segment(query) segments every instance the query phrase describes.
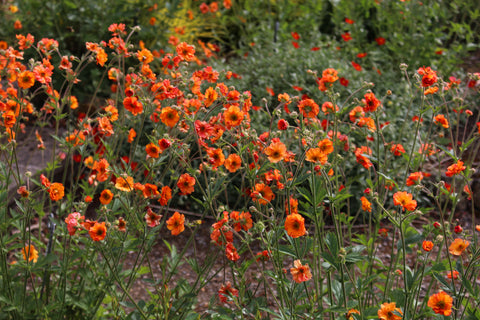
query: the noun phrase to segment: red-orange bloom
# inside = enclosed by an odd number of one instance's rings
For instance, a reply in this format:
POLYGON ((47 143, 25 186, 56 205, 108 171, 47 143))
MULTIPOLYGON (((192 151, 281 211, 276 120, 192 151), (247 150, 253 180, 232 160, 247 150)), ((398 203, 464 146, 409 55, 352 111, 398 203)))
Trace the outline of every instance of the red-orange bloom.
POLYGON ((180 190, 181 191, 180 195, 186 195, 191 194, 194 190, 194 186, 196 182, 195 178, 191 176, 187 173, 183 173, 180 177, 177 182, 177 186, 180 190))
POLYGON ((429 299, 427 304, 436 314, 440 314, 445 316, 449 316, 452 312, 453 298, 443 291, 441 291, 437 293, 432 295, 429 299))
POLYGON ((61 200, 64 196, 64 186, 60 183, 52 183, 49 188, 48 190, 50 197, 51 200, 53 201, 57 201, 61 200))
POLYGON ((294 267, 290 269, 293 279, 296 283, 299 283, 307 281, 311 279, 312 277, 308 264, 302 265, 301 261, 299 260, 295 260, 294 263, 294 267))
POLYGON ((367 112, 373 112, 377 110, 377 109, 381 104, 380 100, 378 100, 374 94, 375 93, 369 92, 364 95, 364 97, 363 101, 365 105, 364 107, 364 111, 367 112))
POLYGON ((35 82, 35 77, 33 72, 26 70, 19 74, 17 79, 18 85, 19 87, 23 89, 27 89, 33 86, 35 82))
POLYGON ((237 261, 240 257, 235 247, 232 242, 228 242, 225 250, 227 259, 231 260, 232 261, 237 261))
POLYGON ((166 107, 162 109, 161 113, 160 118, 162 122, 163 123, 169 127, 174 127, 177 122, 179 121, 180 117, 177 110, 174 109, 170 107, 166 107))
POLYGON ((156 145, 153 143, 149 143, 145 148, 147 155, 152 158, 158 158, 160 153, 160 147, 156 145))
POLYGON ((449 124, 448 121, 443 114, 440 114, 434 117, 434 122, 441 125, 441 126, 445 128, 449 128, 449 124))
POLYGON ((178 44, 176 48, 176 51, 178 55, 181 59, 186 61, 190 61, 194 60, 195 56, 195 47, 191 45, 189 45, 185 42, 181 42, 183 43, 178 44))
POLYGON ((371 212, 372 211, 371 204, 366 197, 362 196, 360 199, 362 204, 362 210, 369 212, 371 212))
POLYGON ((157 201, 161 204, 159 205, 165 206, 169 203, 168 202, 172 197, 172 191, 170 187, 168 186, 164 186, 163 188, 162 186, 160 197, 157 201))
POLYGON ((417 203, 413 198, 411 194, 404 191, 398 192, 396 192, 393 196, 394 205, 399 205, 401 206, 403 211, 405 210, 412 211, 416 209, 417 203))
POLYGON ((224 163, 225 168, 230 172, 233 173, 237 171, 241 166, 241 159, 239 155, 235 154, 230 154, 227 158, 224 163))
POLYGON ((322 152, 322 149, 320 148, 311 148, 307 150, 306 155, 306 159, 307 161, 316 163, 319 162, 323 165, 324 164, 328 161, 328 156, 326 153, 322 152))
POLYGON ((101 192, 99 200, 103 205, 108 205, 111 201, 113 198, 113 193, 108 189, 106 189, 101 192))
POLYGON ((454 164, 448 167, 446 172, 446 176, 449 177, 459 174, 467 168, 462 164, 464 164, 463 161, 459 160, 454 164))
POLYGON ((238 297, 238 290, 232 287, 230 282, 227 282, 226 285, 222 285, 221 289, 218 292, 219 298, 221 302, 226 303, 227 301, 227 299, 231 299, 233 297, 238 297))
POLYGON ((422 242, 422 246, 423 250, 425 250, 427 252, 431 251, 433 249, 434 245, 432 241, 430 241, 426 240, 422 242))
POLYGON ((223 114, 225 122, 225 125, 229 128, 233 127, 238 126, 240 125, 244 118, 244 114, 240 109, 238 106, 232 105, 225 110, 223 114))
POLYGON ((122 191, 129 192, 133 190, 134 182, 133 178, 129 176, 125 176, 127 177, 119 177, 116 179, 116 183, 115 186, 118 190, 122 191))
POLYGON ((24 258, 25 261, 32 261, 32 259, 35 264, 37 262, 39 255, 38 257, 38 252, 35 248, 34 245, 28 245, 23 248, 22 249, 22 254, 24 258))
POLYGON ((185 228, 184 225, 185 219, 184 215, 179 213, 180 212, 176 212, 166 221, 167 227, 170 231, 171 231, 172 235, 178 235, 182 232, 183 232, 185 228))
POLYGON ((144 217, 146 221, 148 226, 153 228, 154 227, 158 226, 160 223, 160 221, 163 216, 155 213, 151 208, 147 208, 147 211, 144 217))
POLYGON ((401 156, 405 151, 404 147, 400 144, 393 144, 391 147, 390 151, 396 156, 401 156))
POLYGON ((95 223, 88 231, 89 231, 89 234, 93 241, 99 241, 103 240, 106 236, 107 232, 107 228, 106 227, 105 222, 100 223, 96 222, 95 223))
POLYGON ((212 164, 213 167, 216 168, 223 165, 225 161, 225 157, 222 149, 220 148, 215 149, 213 148, 208 148, 207 151, 207 153, 209 157, 209 163, 212 164))
POLYGON ((299 110, 305 118, 313 118, 317 116, 319 112, 319 106, 311 99, 304 99, 299 102, 298 106, 299 110))
POLYGON ((431 86, 436 83, 438 78, 437 75, 436 71, 433 70, 429 67, 422 67, 417 70, 417 71, 419 74, 423 76, 422 79, 422 87, 427 87, 431 86))
POLYGON ((369 147, 363 146, 359 148, 356 148, 355 153, 354 151, 356 158, 357 162, 367 169, 368 169, 373 166, 373 163, 370 161, 371 160, 364 155, 370 155, 372 154, 372 150, 369 147))
POLYGON ((424 176, 422 172, 415 172, 410 174, 406 181, 406 185, 408 186, 411 186, 422 180, 424 176))
POLYGON ((456 238, 449 247, 449 253, 455 256, 460 256, 465 250, 469 245, 469 241, 464 240, 457 238, 456 238))
POLYGON ((286 217, 285 224, 285 229, 290 237, 295 238, 302 236, 306 234, 306 230, 305 226, 304 219, 301 215, 296 213, 292 213, 286 217))
POLYGON ((138 98, 134 96, 130 96, 132 97, 128 97, 124 98, 123 103, 125 109, 129 111, 135 116, 142 113, 143 111, 143 106, 139 100, 138 102, 138 98))
POLYGON ((396 304, 397 303, 394 302, 390 303, 383 303, 377 313, 379 318, 382 320, 401 320, 403 314, 400 308, 396 308, 396 304))
POLYGON ((272 141, 272 143, 265 149, 265 153, 267 156, 270 162, 275 163, 277 163, 283 160, 286 154, 287 150, 286 145, 279 141, 272 141))
POLYGON ((262 183, 255 185, 255 188, 251 195, 253 200, 254 201, 259 203, 260 204, 264 205, 273 200, 275 196, 270 187, 262 183))

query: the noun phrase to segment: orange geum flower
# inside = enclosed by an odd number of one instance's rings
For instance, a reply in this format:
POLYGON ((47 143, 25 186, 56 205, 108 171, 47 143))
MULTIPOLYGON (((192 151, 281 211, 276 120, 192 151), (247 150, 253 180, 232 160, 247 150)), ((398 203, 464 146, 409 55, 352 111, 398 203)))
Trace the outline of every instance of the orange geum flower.
POLYGON ((172 191, 170 187, 168 186, 163 186, 160 193, 160 199, 159 197, 158 202, 161 204, 159 205, 165 206, 169 203, 168 202, 172 197, 172 191))
POLYGON ((147 155, 152 158, 158 158, 160 153, 160 147, 156 145, 153 143, 149 143, 145 148, 147 155))
POLYGON ((224 111, 223 115, 227 128, 235 127, 240 125, 244 118, 244 113, 240 110, 239 106, 231 105, 224 111))
POLYGON ((3 120, 4 118, 3 123, 6 128, 12 128, 16 122, 16 118, 15 113, 13 110, 8 110, 2 114, 3 120))
POLYGON ((374 119, 373 119, 369 117, 363 117, 363 116, 359 118, 357 124, 360 127, 367 127, 369 131, 374 132, 376 131, 376 127, 374 119))
POLYGON ((235 247, 232 242, 228 242, 225 250, 227 259, 231 260, 232 261, 236 261, 241 258, 240 257, 235 247))
POLYGON ((183 43, 178 44, 176 48, 176 51, 178 55, 181 59, 186 61, 190 61, 194 60, 195 56, 195 47, 191 45, 189 45, 185 42, 181 42, 183 43))
POLYGON ((214 88, 210 87, 208 88, 207 88, 204 95, 205 99, 204 101, 205 105, 207 108, 218 98, 218 94, 214 88))
POLYGON ((237 171, 241 166, 241 159, 239 155, 237 154, 230 154, 227 158, 224 163, 225 168, 230 172, 233 173, 237 171))
POLYGON ((431 251, 433 249, 434 245, 432 241, 424 240, 422 243, 422 248, 427 252, 431 251))
POLYGON ((141 102, 137 100, 139 99, 138 98, 134 96, 128 97, 128 96, 124 98, 123 103, 125 109, 129 111, 135 116, 142 113, 143 111, 143 106, 141 102))
POLYGON ((194 190, 194 186, 196 182, 195 178, 191 176, 187 173, 183 173, 180 177, 177 182, 177 186, 180 190, 181 191, 180 195, 187 195, 191 194, 194 190))
POLYGON ((144 198, 152 198, 157 196, 161 193, 158 192, 158 188, 156 185, 148 183, 145 183, 144 187, 142 191, 144 198))
POLYGON ((448 121, 443 114, 440 114, 434 117, 434 122, 441 125, 443 127, 447 129, 448 127, 449 129, 449 125, 448 121))
POLYGON ((105 189, 101 192, 99 200, 101 204, 106 205, 107 205, 112 201, 113 197, 113 193, 108 189, 105 189))
POLYGON ((53 201, 57 201, 61 200, 64 196, 64 186, 60 183, 52 183, 49 188, 48 190, 50 197, 51 200, 53 201))
POLYGON ((332 68, 328 68, 322 71, 322 78, 324 82, 328 83, 332 83, 338 80, 339 79, 337 70, 336 70, 332 68))
POLYGON ((133 141, 136 136, 136 133, 134 129, 132 127, 129 131, 128 136, 128 143, 134 142, 133 141))
POLYGON ((311 279, 312 277, 308 264, 302 265, 301 261, 299 260, 295 260, 294 263, 294 267, 290 269, 293 279, 296 283, 299 283, 307 281, 311 279))
POLYGON ((311 148, 306 151, 306 159, 307 161, 316 163, 319 162, 323 165, 324 164, 328 161, 328 156, 326 153, 322 152, 322 149, 320 148, 311 148))
POLYGON ((35 81, 35 77, 33 72, 26 70, 19 74, 17 79, 18 85, 20 88, 25 89, 31 88, 34 85, 35 81))
POLYGON ((171 231, 172 235, 178 235, 182 232, 183 232, 185 228, 184 225, 185 219, 184 215, 179 213, 180 212, 175 212, 166 222, 167 228, 171 231))
POLYGON ((401 156, 405 151, 404 147, 400 144, 393 144, 390 149, 391 152, 396 156, 401 156))
POLYGON ((103 158, 98 161, 95 161, 93 165, 93 170, 97 171, 96 172, 96 179, 97 181, 102 182, 106 181, 109 177, 110 172, 109 169, 109 164, 107 160, 103 158))
POLYGON ((272 143, 265 149, 265 153, 267 156, 270 162, 275 163, 277 163, 283 160, 286 154, 287 150, 286 145, 279 141, 272 141, 272 143))
POLYGON ((157 214, 154 212, 153 212, 151 208, 147 208, 147 211, 144 217, 146 222, 147 222, 147 225, 152 228, 158 226, 162 217, 162 215, 157 214))
POLYGON ((153 61, 153 55, 150 50, 144 48, 140 51, 137 51, 137 59, 144 64, 147 64, 153 61))
POLYGON ((456 238, 449 247, 449 253, 455 256, 460 256, 465 250, 469 245, 469 241, 464 240, 457 238, 456 238))
POLYGON ((333 143, 330 139, 326 138, 320 141, 319 140, 318 146, 322 153, 326 154, 327 155, 333 152, 334 150, 333 143))
POLYGON ((270 187, 262 183, 258 183, 260 184, 256 184, 254 190, 251 194, 253 201, 257 202, 260 204, 265 205, 269 202, 275 198, 275 196, 270 187))
POLYGON ((39 255, 38 257, 38 252, 35 248, 34 245, 28 245, 23 248, 22 249, 22 253, 24 260, 28 261, 32 261, 35 263, 37 262, 39 255))
POLYGON ((371 204, 367 198, 363 196, 360 198, 362 205, 362 210, 369 212, 371 212, 372 211, 371 204))
POLYGON ((390 303, 383 303, 377 313, 379 318, 382 320, 401 320, 403 314, 400 308, 398 308, 397 309, 395 301, 390 303))
POLYGON ((292 214, 287 215, 285 222, 285 231, 286 229, 288 235, 293 238, 297 238, 306 235, 305 220, 300 214, 296 213, 292 213, 292 214))
POLYGON ((105 222, 100 223, 96 222, 95 222, 93 226, 88 230, 89 234, 93 241, 99 241, 103 240, 106 236, 107 232, 107 228, 106 227, 105 222))
POLYGON ((422 67, 417 70, 417 71, 419 74, 423 76, 422 79, 422 87, 427 87, 431 86, 436 83, 438 79, 437 74, 437 72, 433 70, 429 67, 422 67))
POLYGON ((209 163, 213 165, 212 166, 216 168, 223 165, 225 161, 225 157, 222 149, 220 148, 214 149, 216 148, 208 148, 207 151, 207 153, 209 157, 209 163))
POLYGON ((123 217, 120 217, 116 222, 116 227, 118 230, 122 232, 126 232, 127 221, 125 221, 123 217))
POLYGON ((299 110, 305 118, 313 118, 317 116, 319 112, 319 106, 311 99, 304 99, 299 102, 298 106, 299 110))
POLYGON ((364 111, 367 112, 373 112, 377 110, 377 109, 381 104, 380 100, 378 100, 374 94, 375 93, 369 92, 364 95, 364 99, 362 100, 364 103, 364 111))
POLYGON ((415 200, 413 200, 412 194, 408 193, 404 191, 398 192, 397 192, 393 195, 393 199, 394 205, 401 205, 403 212, 406 208, 408 211, 412 211, 416 209, 417 203, 415 200))
MULTIPOLYGON (((227 299, 231 299, 234 297, 238 297, 238 290, 232 287, 230 282, 227 282, 226 285, 222 285, 220 290, 218 291, 218 295, 221 302, 225 303, 229 300, 227 299)), ((225 2, 224 0, 224 4, 225 6, 225 2)))
POLYGON ((170 107, 166 107, 162 109, 160 117, 161 121, 166 125, 171 128, 175 126, 176 125, 180 118, 178 111, 170 107))
POLYGON ((452 312, 453 298, 449 295, 443 291, 441 291, 437 293, 432 295, 429 299, 427 304, 436 314, 440 314, 445 316, 449 316, 452 312))
POLYGON ((115 186, 118 190, 122 191, 129 192, 133 190, 134 182, 133 178, 129 176, 125 176, 127 177, 118 177, 116 180, 115 186))
POLYGON ((339 111, 339 108, 336 104, 334 108, 334 106, 332 102, 326 101, 328 102, 323 103, 321 109, 324 114, 326 114, 335 113, 339 111))
POLYGON ((421 181, 422 180, 424 176, 422 172, 414 172, 410 174, 406 181, 406 185, 409 186, 415 185, 416 183, 421 181))
POLYGON ((357 119, 358 119, 365 116, 365 114, 364 109, 360 106, 355 106, 349 113, 349 118, 351 122, 355 123, 357 119))
POLYGON ((448 167, 446 172, 446 176, 449 177, 459 174, 467 168, 462 164, 464 164, 463 161, 459 160, 454 164, 448 167))

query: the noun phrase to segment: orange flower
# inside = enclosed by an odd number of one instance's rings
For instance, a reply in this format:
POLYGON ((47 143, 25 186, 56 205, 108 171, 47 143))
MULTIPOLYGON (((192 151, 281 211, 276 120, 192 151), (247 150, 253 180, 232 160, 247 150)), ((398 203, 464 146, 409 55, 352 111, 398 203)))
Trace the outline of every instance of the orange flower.
POLYGON ((427 252, 431 251, 432 250, 434 245, 432 241, 424 240, 422 243, 422 248, 427 252))
MULTIPOLYGON (((232 297, 238 297, 238 290, 232 287, 230 282, 227 282, 226 285, 222 285, 221 289, 218 292, 219 298, 221 302, 226 303, 227 301, 227 299, 232 299, 232 297)), ((224 0, 224 4, 225 6, 225 2, 224 0)))
POLYGON ((390 303, 383 303, 378 311, 378 317, 382 320, 401 320, 403 314, 400 308, 396 308, 396 304, 397 303, 394 302, 390 303))
POLYGON ((422 172, 415 172, 410 174, 406 181, 406 185, 408 186, 411 186, 422 180, 424 176, 422 172))
POLYGON ((393 144, 391 147, 390 151, 396 156, 401 156, 405 151, 404 147, 400 144, 393 144))
POLYGON ((429 299, 427 304, 436 314, 440 314, 445 316, 449 316, 452 312, 453 298, 443 291, 441 291, 437 293, 432 295, 429 299))
POLYGON ((328 155, 323 152, 322 151, 320 148, 310 148, 306 153, 306 160, 310 162, 315 162, 313 163, 320 162, 321 165, 325 164, 328 160, 328 155))
POLYGON ((130 96, 132 97, 128 97, 124 98, 123 103, 125 109, 129 111, 135 116, 142 113, 143 111, 143 106, 139 100, 138 102, 138 98, 134 96, 130 96))
POLYGON ((109 164, 107 160, 106 159, 102 159, 94 162, 92 169, 96 171, 96 180, 100 182, 103 182, 107 180, 109 176, 109 164))
POLYGON ((156 212, 153 212, 151 208, 147 208, 147 211, 144 217, 146 221, 148 226, 152 228, 158 226, 160 223, 160 221, 163 216, 155 213, 156 212))
POLYGON ((232 242, 228 242, 226 246, 226 250, 225 251, 227 259, 231 260, 232 261, 236 261, 241 258, 240 257, 235 247, 232 242))
POLYGON ((304 282, 310 280, 312 277, 308 264, 304 265, 303 266, 300 260, 295 260, 294 263, 294 268, 290 268, 290 271, 295 282, 298 283, 304 282))
POLYGON ((447 277, 450 279, 452 279, 453 277, 454 280, 458 279, 459 273, 457 270, 453 270, 453 271, 448 273, 447 277))
POLYGON ((38 259, 38 252, 35 248, 34 245, 28 245, 23 248, 22 249, 22 253, 25 261, 32 261, 32 259, 34 263, 36 263, 38 259))
POLYGON ((223 115, 224 117, 225 123, 228 128, 233 127, 240 125, 244 117, 244 113, 240 110, 238 106, 232 105, 231 105, 224 111, 223 115))
POLYGON ((171 128, 175 126, 175 124, 179 121, 180 117, 177 111, 177 110, 174 109, 170 107, 166 107, 162 109, 160 117, 161 121, 166 125, 171 128))
POLYGON ((306 118, 313 118, 317 116, 319 112, 319 106, 311 99, 304 99, 299 102, 298 106, 299 110, 303 115, 306 118))
POLYGON ((156 145, 153 143, 149 143, 145 148, 147 155, 152 158, 158 158, 160 153, 160 147, 156 145))
POLYGON ((116 183, 115 186, 118 190, 128 192, 132 191, 134 185, 134 181, 132 177, 128 176, 124 177, 119 177, 116 179, 116 183))
POLYGON ((404 191, 400 192, 396 192, 393 196, 394 205, 401 205, 403 212, 406 208, 408 211, 412 211, 416 209, 417 203, 413 198, 411 194, 404 191))
POLYGON ((417 70, 417 71, 419 74, 423 76, 422 79, 422 87, 427 87, 431 86, 435 83, 436 83, 438 78, 437 75, 436 71, 433 70, 429 67, 422 67, 417 70))
POLYGON ((369 117, 360 117, 358 120, 357 125, 360 127, 367 127, 369 131, 374 132, 376 131, 375 120, 369 117))
POLYGON ((318 143, 318 147, 320 148, 321 152, 327 155, 333 152, 334 150, 333 143, 330 139, 326 138, 325 138, 318 143))
POLYGON ((277 163, 283 160, 286 154, 287 150, 286 145, 279 141, 272 141, 272 143, 265 149, 265 153, 267 156, 270 162, 275 163, 277 163))
POLYGON ((100 223, 96 222, 95 223, 89 230, 89 234, 93 241, 100 241, 104 239, 106 235, 107 231, 106 227, 105 222, 100 223))
POLYGON ((186 61, 190 61, 194 60, 195 56, 195 47, 191 45, 189 45, 185 42, 181 42, 183 43, 178 44, 176 48, 176 51, 178 55, 181 59, 186 61))
POLYGON ((35 77, 33 72, 26 70, 19 74, 17 79, 18 83, 18 86, 23 89, 27 89, 33 86, 35 82, 35 77))
POLYGON ((362 210, 369 212, 373 211, 372 210, 371 207, 371 204, 366 197, 362 196, 360 199, 362 204, 362 210))
POLYGON ((361 164, 361 165, 367 169, 368 169, 373 166, 373 164, 370 160, 370 159, 363 155, 370 155, 372 154, 372 150, 368 147, 367 146, 363 146, 359 148, 356 148, 355 151, 356 161, 361 164))
POLYGON ((121 217, 117 220, 117 224, 116 226, 118 230, 122 232, 126 232, 126 228, 127 222, 123 219, 125 218, 121 217))
POLYGON ((364 111, 367 112, 372 112, 376 111, 379 106, 380 106, 381 102, 375 97, 374 93, 370 92, 364 95, 364 99, 362 100, 364 103, 364 111))
POLYGON ((464 240, 457 238, 456 238, 449 247, 449 253, 455 256, 460 256, 465 250, 469 245, 469 241, 464 240))
POLYGON ((236 172, 241 166, 241 159, 239 155, 235 154, 230 154, 225 161, 224 165, 227 170, 232 173, 236 172))
POLYGON ((12 128, 16 122, 16 118, 15 113, 13 110, 7 110, 7 111, 3 113, 2 117, 4 118, 4 126, 7 128, 12 128))
POLYGON ((292 213, 286 217, 285 224, 285 229, 290 237, 295 238, 302 236, 306 234, 306 230, 304 222, 305 221, 303 217, 299 214, 295 213, 292 213))
POLYGON ((176 212, 166 221, 167 227, 170 231, 171 230, 172 235, 178 235, 182 232, 183 232, 185 228, 184 225, 185 219, 184 215, 179 213, 180 212, 176 212))
POLYGON ((264 205, 273 200, 275 196, 272 191, 270 187, 262 183, 255 185, 255 189, 251 194, 253 201, 257 202, 260 204, 264 205))
POLYGON ((347 312, 346 317, 346 319, 349 320, 354 320, 353 314, 357 314, 360 315, 360 312, 356 309, 351 309, 347 312))
POLYGON ((58 201, 64 197, 64 186, 60 183, 52 183, 49 188, 48 191, 49 191, 50 199, 53 201, 58 201))
POLYGON ((101 192, 99 200, 103 205, 107 205, 111 202, 113 198, 113 193, 108 189, 106 189, 101 192))
POLYGON ((194 190, 194 186, 196 182, 195 178, 191 176, 187 173, 183 173, 180 177, 177 182, 177 186, 180 190, 181 191, 180 195, 186 195, 191 194, 194 190))
POLYGON ((153 55, 150 50, 149 50, 145 48, 140 51, 137 51, 137 59, 144 64, 147 64, 153 61, 153 55))
POLYGON ((459 160, 458 161, 458 162, 448 167, 446 172, 446 176, 449 177, 460 173, 466 169, 466 167, 462 164, 464 164, 463 161, 459 160))
POLYGON ((225 161, 225 157, 221 148, 213 149, 215 148, 208 148, 207 151, 208 157, 209 155, 209 160, 210 164, 212 164, 214 168, 216 168, 223 165, 225 161))
POLYGON ((334 107, 332 102, 326 101, 328 102, 323 103, 321 109, 324 114, 335 113, 339 111, 339 108, 336 104, 335 107, 334 107))
POLYGON ((443 114, 440 114, 434 117, 434 122, 441 125, 441 126, 445 128, 449 128, 449 124, 448 121, 443 114))
POLYGON ((172 191, 170 187, 168 186, 164 186, 161 190, 160 197, 157 201, 161 204, 159 205, 165 206, 167 205, 172 196, 172 191))
POLYGON ((134 142, 133 141, 136 136, 136 133, 134 129, 132 127, 129 131, 128 136, 128 143, 134 142))

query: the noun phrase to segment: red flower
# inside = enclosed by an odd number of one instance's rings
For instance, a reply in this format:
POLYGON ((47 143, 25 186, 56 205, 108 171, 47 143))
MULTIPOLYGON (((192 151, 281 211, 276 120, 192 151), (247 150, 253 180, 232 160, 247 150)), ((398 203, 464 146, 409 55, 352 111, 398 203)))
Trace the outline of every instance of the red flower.
POLYGON ((180 194, 182 195, 186 195, 191 194, 194 190, 194 186, 196 182, 195 178, 191 176, 187 173, 181 175, 177 182, 177 185, 181 192, 180 194))
POLYGON ((351 61, 351 63, 355 70, 360 71, 362 71, 362 67, 360 65, 353 61, 351 61))
POLYGON ((374 40, 376 41, 378 45, 384 45, 386 41, 385 38, 381 37, 379 37, 374 40))

